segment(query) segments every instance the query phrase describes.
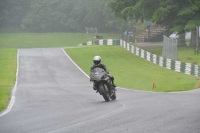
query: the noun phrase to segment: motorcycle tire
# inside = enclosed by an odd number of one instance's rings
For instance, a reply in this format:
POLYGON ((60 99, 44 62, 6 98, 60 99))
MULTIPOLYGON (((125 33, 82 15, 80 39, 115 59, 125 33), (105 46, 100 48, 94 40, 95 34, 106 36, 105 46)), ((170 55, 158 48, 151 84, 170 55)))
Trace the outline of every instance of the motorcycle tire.
POLYGON ((109 93, 107 92, 105 87, 108 87, 104 85, 105 86, 101 86, 100 85, 99 90, 105 101, 108 101, 106 102, 110 101, 109 93))
POLYGON ((113 95, 109 97, 113 100, 117 99, 116 98, 116 92, 115 92, 112 94, 113 95))

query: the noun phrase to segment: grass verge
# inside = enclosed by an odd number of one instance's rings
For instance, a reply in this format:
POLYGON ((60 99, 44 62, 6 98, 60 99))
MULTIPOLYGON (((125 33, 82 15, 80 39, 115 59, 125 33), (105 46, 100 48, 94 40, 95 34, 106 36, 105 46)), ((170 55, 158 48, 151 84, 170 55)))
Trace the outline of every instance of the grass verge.
POLYGON ((0 87, 0 112, 6 108, 8 104, 10 99, 11 87, 0 87))
MULTIPOLYGON (((63 47, 76 46, 79 44, 92 40, 92 36, 91 34, 81 33, 0 33, 0 48, 39 48, 58 47, 63 47)), ((112 38, 116 38, 120 35, 116 34, 100 33, 98 34, 102 36, 106 39, 112 38)))
POLYGON ((86 47, 69 49, 65 49, 67 53, 87 74, 89 74, 89 70, 92 64, 92 58, 96 55, 100 55, 102 58, 102 62, 107 66, 111 73, 115 78, 115 82, 118 86, 132 89, 150 91, 166 92, 177 91, 184 91, 194 89, 198 82, 198 78, 193 76, 180 73, 169 70, 161 67, 135 55, 126 50, 119 46, 96 46, 92 47, 86 47), (155 87, 156 86, 153 90, 153 82, 155 87))
POLYGON ((16 77, 16 72, 17 60, 16 55, 17 57, 17 49, 11 48, 7 49, 3 48, 5 49, 0 49, 0 111, 1 111, 6 108, 7 105, 10 99, 10 96, 11 90, 14 85, 16 77))

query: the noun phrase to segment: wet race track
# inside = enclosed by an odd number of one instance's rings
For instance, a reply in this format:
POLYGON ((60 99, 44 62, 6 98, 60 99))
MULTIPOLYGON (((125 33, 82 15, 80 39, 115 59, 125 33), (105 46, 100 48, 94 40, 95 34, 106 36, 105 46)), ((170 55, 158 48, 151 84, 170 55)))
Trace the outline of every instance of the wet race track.
POLYGON ((18 56, 18 70, 17 83, 13 93, 12 99, 13 103, 10 104, 8 109, 0 114, 0 133, 123 133, 200 133, 200 91, 199 89, 187 92, 173 93, 155 93, 129 90, 117 87, 117 98, 115 101, 105 102, 103 98, 92 89, 92 83, 89 82, 88 76, 83 73, 60 48, 49 48, 47 49, 19 49, 18 56))

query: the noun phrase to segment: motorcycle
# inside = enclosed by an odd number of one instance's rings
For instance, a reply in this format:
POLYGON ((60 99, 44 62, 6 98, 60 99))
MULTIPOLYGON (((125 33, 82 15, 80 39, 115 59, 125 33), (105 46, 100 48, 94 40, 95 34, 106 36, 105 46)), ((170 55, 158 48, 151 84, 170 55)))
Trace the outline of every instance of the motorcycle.
POLYGON ((90 76, 90 81, 92 81, 93 82, 95 87, 96 87, 97 93, 98 91, 100 95, 102 95, 105 100, 106 101, 115 100, 116 98, 116 91, 112 84, 112 81, 105 71, 101 68, 97 68, 99 67, 95 68, 91 71, 90 76))

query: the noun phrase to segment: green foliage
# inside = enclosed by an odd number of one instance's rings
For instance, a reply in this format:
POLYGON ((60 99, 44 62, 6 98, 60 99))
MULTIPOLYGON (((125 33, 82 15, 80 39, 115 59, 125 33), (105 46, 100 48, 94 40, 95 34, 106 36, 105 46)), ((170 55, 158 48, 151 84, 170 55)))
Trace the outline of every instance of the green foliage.
POLYGON ((140 21, 149 20, 154 23, 164 26, 168 27, 172 31, 181 32, 185 30, 193 29, 197 26, 200 26, 200 4, 199 0, 134 0, 33 0, 35 1, 27 0, 0 0, 0 27, 1 31, 5 29, 17 29, 21 28, 27 31, 42 32, 85 32, 85 27, 94 27, 100 31, 119 31, 121 32, 128 28, 132 28, 134 26, 127 24, 134 21, 140 21), (120 18, 125 20, 125 22, 115 17, 115 15, 120 18), (110 8, 111 8, 114 12, 113 14, 110 8))
POLYGON ((13 27, 11 28, 16 28, 20 27, 23 19, 26 14, 28 9, 29 9, 30 5, 29 7, 30 3, 29 5, 30 0, 17 0, 19 1, 13 0, 1 0, 0 3, 0 28, 1 30, 7 28, 7 29, 13 27))
POLYGON ((125 0, 127 1, 121 0, 115 0, 109 4, 112 9, 118 16, 124 19, 126 19, 130 17, 133 18, 133 17, 137 19, 142 21, 145 20, 149 20, 159 25, 162 25, 167 27, 172 30, 170 31, 182 32, 186 30, 194 29, 196 26, 200 26, 200 21, 199 23, 200 17, 200 2, 197 0, 175 0, 177 1, 171 0, 125 0), (128 3, 132 2, 132 4, 127 5, 129 4, 128 3))
POLYGON ((107 31, 118 31, 122 32, 127 26, 126 21, 123 21, 118 18, 116 18, 114 14, 107 5, 109 1, 110 2, 113 0, 33 0, 35 1, 27 0, 17 0, 19 1, 11 0, 2 0, 0 3, 0 27, 1 31, 14 31, 11 29, 17 29, 21 28, 25 31, 32 32, 85 32, 85 27, 91 28, 97 28, 98 32, 107 31))
POLYGON ((197 28, 195 27, 200 25, 200 18, 195 18, 193 19, 188 21, 188 22, 184 29, 187 30, 188 29, 192 29, 197 28))

